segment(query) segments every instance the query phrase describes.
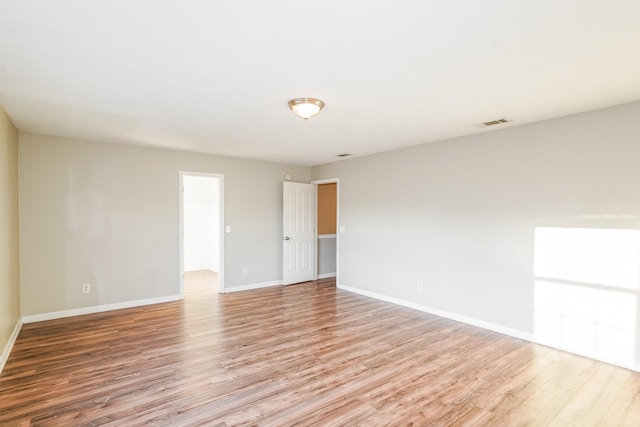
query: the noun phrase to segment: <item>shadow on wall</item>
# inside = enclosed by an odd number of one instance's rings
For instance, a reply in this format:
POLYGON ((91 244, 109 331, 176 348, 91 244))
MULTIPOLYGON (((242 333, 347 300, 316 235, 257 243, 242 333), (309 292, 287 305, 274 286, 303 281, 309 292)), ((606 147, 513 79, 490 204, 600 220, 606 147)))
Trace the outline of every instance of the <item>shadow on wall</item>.
POLYGON ((538 342, 625 366, 633 367, 637 364, 638 344, 638 307, 640 292, 640 229, 557 227, 537 227, 535 231, 534 266, 534 337, 538 342))

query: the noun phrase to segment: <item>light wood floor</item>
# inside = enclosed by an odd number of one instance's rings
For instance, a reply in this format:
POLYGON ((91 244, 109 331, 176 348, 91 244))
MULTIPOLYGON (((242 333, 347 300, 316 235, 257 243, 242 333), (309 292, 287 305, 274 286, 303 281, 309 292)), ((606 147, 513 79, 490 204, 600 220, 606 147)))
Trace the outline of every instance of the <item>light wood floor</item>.
POLYGON ((195 272, 188 277, 188 293, 183 301, 24 325, 0 380, 0 426, 28 425, 51 426, 105 425, 122 426, 260 425, 269 426, 309 425, 520 426, 640 426, 640 374, 398 306, 337 290, 331 280, 222 295, 213 293, 215 276, 195 272))

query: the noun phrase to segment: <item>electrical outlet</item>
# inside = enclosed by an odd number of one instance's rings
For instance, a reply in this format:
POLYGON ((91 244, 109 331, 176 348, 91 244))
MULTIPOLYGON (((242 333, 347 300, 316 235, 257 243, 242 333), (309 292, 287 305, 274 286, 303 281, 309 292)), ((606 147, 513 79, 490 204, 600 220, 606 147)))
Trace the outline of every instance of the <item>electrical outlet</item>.
POLYGON ((243 267, 242 269, 242 273, 243 275, 247 275, 248 273, 248 269, 247 267, 243 267))
POLYGON ((422 292, 424 289, 424 285, 423 281, 418 281, 417 283, 417 287, 420 292, 422 292))
POLYGON ((89 283, 85 283, 83 284, 82 285, 82 293, 90 293, 91 291, 91 284, 89 283))

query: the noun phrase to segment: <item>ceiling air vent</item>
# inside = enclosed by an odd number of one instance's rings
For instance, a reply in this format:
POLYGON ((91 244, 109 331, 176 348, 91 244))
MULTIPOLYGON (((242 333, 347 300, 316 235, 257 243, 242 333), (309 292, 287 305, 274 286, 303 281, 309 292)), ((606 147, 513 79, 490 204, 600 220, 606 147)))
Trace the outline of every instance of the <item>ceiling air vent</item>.
POLYGON ((500 119, 484 122, 481 124, 486 127, 487 127, 504 124, 510 122, 510 120, 506 118, 502 118, 500 119))

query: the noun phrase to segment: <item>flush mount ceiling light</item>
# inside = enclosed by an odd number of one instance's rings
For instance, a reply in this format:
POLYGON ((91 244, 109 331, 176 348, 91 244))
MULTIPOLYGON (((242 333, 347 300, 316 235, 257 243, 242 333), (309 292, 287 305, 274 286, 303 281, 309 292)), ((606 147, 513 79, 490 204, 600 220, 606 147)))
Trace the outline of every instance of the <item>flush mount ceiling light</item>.
POLYGON ((299 98, 293 99, 288 102, 288 105, 294 114, 306 120, 316 115, 321 111, 324 106, 324 102, 318 99, 305 97, 306 98, 299 98))

